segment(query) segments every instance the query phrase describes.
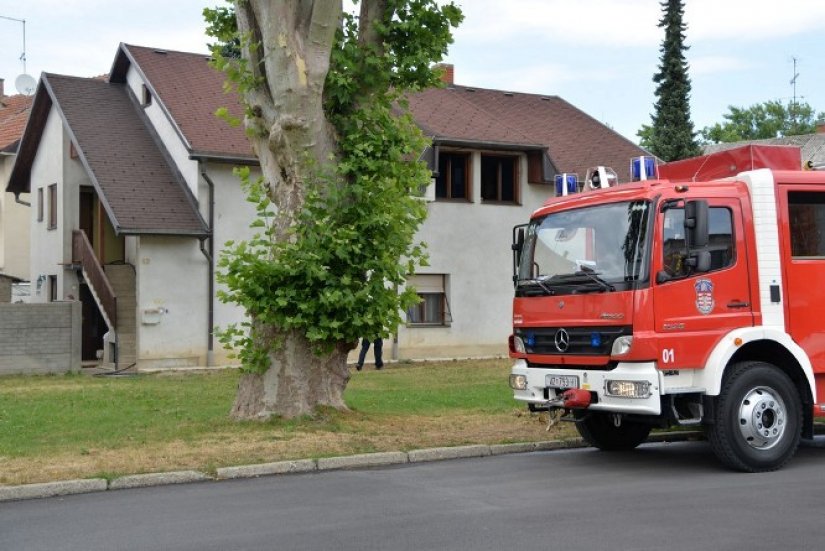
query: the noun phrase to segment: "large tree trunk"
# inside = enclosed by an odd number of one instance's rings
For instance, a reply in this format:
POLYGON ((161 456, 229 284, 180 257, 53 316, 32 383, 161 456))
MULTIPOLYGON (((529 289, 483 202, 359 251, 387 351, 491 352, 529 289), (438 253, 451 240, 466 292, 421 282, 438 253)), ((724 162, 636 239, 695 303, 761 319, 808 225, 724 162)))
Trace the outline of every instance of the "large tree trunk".
POLYGON ((235 419, 266 420, 272 416, 293 417, 310 414, 319 406, 327 406, 342 410, 346 408, 343 398, 343 391, 349 378, 349 372, 346 363, 348 353, 353 347, 349 345, 339 345, 328 355, 318 356, 311 351, 309 342, 299 332, 279 333, 270 329, 267 338, 277 339, 277 344, 273 346, 269 355, 270 367, 263 375, 249 373, 242 375, 231 414, 235 419))
MULTIPOLYGON (((272 201, 276 208, 275 239, 289 239, 289 230, 303 206, 306 186, 313 172, 329 162, 337 153, 334 132, 323 111, 323 90, 336 30, 342 14, 342 0, 236 0, 236 14, 240 36, 249 36, 259 47, 242 44, 243 56, 259 85, 240 88, 249 108, 245 123, 272 201)), ((310 413, 318 405, 344 409, 343 392, 348 379, 346 359, 350 346, 339 342, 331 354, 321 357, 315 356, 308 341, 297 332, 283 332, 273 327, 264 327, 259 333, 271 343, 278 340, 269 355, 271 366, 263 375, 245 374, 241 381, 232 414, 236 418, 265 419, 273 415, 291 417, 310 413)))

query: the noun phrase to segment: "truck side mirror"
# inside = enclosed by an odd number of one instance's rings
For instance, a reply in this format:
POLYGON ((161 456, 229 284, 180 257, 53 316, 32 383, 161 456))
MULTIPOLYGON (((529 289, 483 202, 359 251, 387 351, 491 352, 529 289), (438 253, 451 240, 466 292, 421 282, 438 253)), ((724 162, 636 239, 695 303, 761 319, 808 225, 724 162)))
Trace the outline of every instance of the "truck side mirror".
POLYGON ((513 227, 513 242, 511 246, 513 253, 513 278, 514 286, 518 281, 518 270, 521 260, 521 256, 525 238, 525 233, 524 231, 525 225, 521 225, 513 227))
POLYGON ((687 247, 689 251, 697 249, 701 249, 707 246, 709 238, 708 222, 709 216, 709 209, 707 201, 703 200, 686 201, 685 207, 684 220, 685 233, 687 238, 687 247))
POLYGON ((690 255, 686 261, 687 265, 691 266, 694 273, 703 273, 709 271, 711 264, 711 255, 709 251, 705 250, 701 250, 697 251, 692 251, 690 255))

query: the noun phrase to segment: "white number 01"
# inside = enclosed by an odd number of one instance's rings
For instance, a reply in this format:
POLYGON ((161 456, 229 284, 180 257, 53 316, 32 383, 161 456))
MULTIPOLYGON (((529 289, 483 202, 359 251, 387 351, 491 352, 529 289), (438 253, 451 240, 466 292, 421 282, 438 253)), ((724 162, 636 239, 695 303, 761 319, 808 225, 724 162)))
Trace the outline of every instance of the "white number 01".
POLYGON ((671 363, 675 361, 675 356, 674 349, 662 349, 662 361, 666 364, 671 363))

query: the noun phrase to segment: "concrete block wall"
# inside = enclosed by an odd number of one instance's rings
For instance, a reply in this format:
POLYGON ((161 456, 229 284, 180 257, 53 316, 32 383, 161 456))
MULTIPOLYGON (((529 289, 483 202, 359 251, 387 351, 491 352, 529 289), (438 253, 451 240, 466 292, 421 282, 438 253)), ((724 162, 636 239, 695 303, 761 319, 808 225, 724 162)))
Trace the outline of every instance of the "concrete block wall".
POLYGON ((77 301, 33 304, 0 304, 0 375, 9 374, 62 373, 70 371, 79 371, 81 367, 81 304, 77 301))

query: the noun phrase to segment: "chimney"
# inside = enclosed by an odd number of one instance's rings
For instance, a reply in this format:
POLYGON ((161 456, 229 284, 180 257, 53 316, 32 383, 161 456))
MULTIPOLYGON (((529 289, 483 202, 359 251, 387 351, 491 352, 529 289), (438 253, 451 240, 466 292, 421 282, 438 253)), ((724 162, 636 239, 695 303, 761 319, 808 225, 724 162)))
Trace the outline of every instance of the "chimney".
POLYGON ((442 70, 441 79, 444 83, 450 86, 454 84, 454 65, 445 63, 437 63, 434 68, 442 70))
POLYGON ((4 97, 5 96, 4 91, 4 79, 0 78, 0 99, 4 97))

